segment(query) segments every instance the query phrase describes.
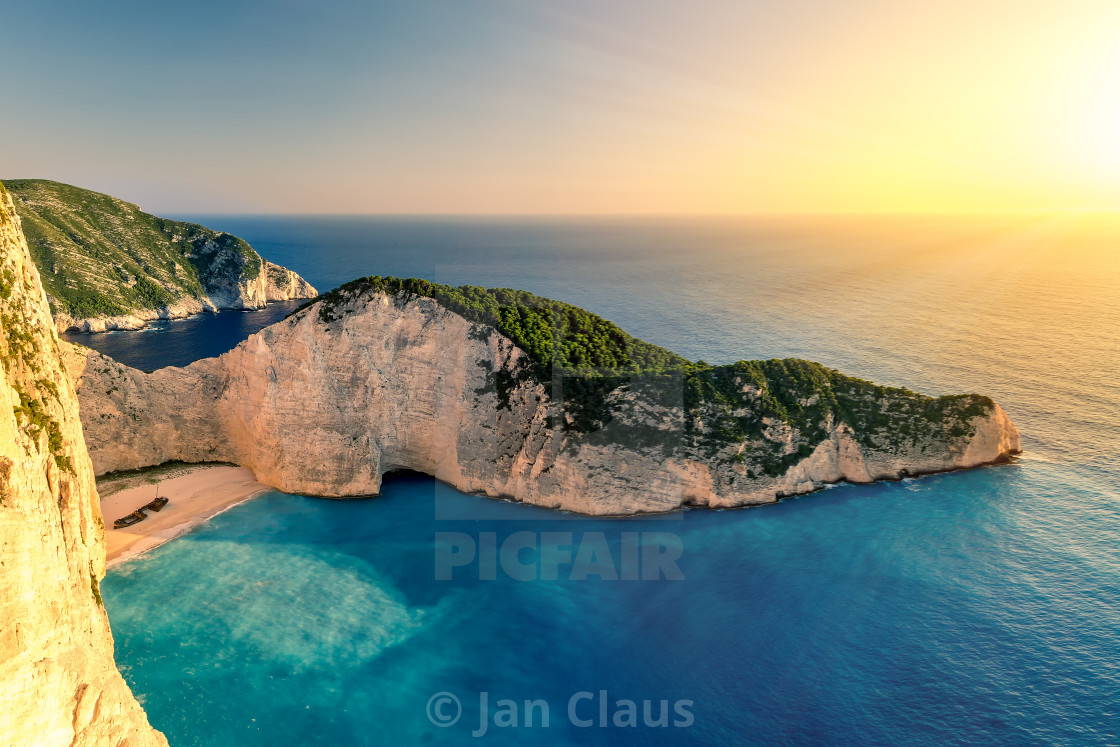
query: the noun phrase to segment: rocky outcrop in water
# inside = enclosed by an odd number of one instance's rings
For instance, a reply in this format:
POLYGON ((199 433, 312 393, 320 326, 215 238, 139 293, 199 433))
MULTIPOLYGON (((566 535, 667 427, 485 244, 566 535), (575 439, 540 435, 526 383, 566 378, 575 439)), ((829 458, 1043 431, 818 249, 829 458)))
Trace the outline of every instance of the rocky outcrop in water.
POLYGON ((248 243, 237 237, 195 224, 165 219, 144 212, 137 206, 104 194, 46 180, 11 180, 7 183, 49 299, 58 331, 100 332, 119 329, 140 329, 152 320, 177 318, 224 309, 255 309, 273 301, 314 298, 317 291, 296 273, 263 259, 248 243))
POLYGON ((130 745, 136 747, 167 745, 161 734, 151 729, 145 715, 114 665, 112 636, 98 590, 105 566, 104 531, 91 463, 83 442, 77 398, 59 360, 59 342, 37 272, 32 263, 9 195, 0 184, 0 415, 0 745, 19 747, 130 745))
POLYGON ((466 304, 457 313, 436 299, 403 291, 393 294, 380 282, 344 289, 253 336, 224 356, 144 374, 87 349, 70 348, 65 357, 77 385, 87 442, 97 473, 168 462, 230 461, 251 468, 261 481, 288 492, 328 496, 375 495, 385 473, 404 468, 428 473, 462 490, 589 514, 624 514, 672 510, 687 505, 726 507, 767 503, 840 481, 867 482, 1002 462, 1019 450, 1019 434, 1001 407, 978 394, 936 398, 870 384, 805 361, 748 362, 715 368, 692 364, 647 375, 604 377, 592 372, 543 378, 531 355, 495 327, 473 320, 466 304))

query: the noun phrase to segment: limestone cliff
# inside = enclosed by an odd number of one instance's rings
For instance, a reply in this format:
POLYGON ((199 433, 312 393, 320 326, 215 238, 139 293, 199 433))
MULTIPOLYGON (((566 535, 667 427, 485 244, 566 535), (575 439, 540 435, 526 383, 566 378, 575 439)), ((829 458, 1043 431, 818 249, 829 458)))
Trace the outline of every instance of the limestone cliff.
POLYGON ((33 259, 41 275, 58 330, 94 331, 141 328, 152 320, 184 317, 206 311, 259 308, 271 301, 314 298, 316 290, 294 272, 266 261, 243 239, 190 223, 168 220, 142 212, 139 207, 104 194, 45 180, 8 180, 7 185, 22 223, 33 259))
POLYGON ((90 460, 84 445, 75 393, 59 360, 59 343, 44 294, 7 191, 0 184, 0 369, 3 375, 0 384, 0 744, 13 747, 44 747, 72 745, 167 745, 162 736, 152 728, 114 665, 112 639, 97 585, 105 572, 104 530, 90 460))
MULTIPOLYGON (((87 349, 70 348, 65 356, 78 390, 87 442, 97 473, 168 462, 226 460, 251 468, 261 481, 289 492, 330 496, 375 494, 385 472, 405 468, 426 472, 462 490, 590 514, 622 514, 671 510, 685 505, 736 506, 766 503, 842 480, 864 482, 1000 462, 1019 450, 1019 434, 1000 407, 977 394, 938 398, 873 385, 804 361, 747 362, 715 368, 683 361, 594 320, 585 339, 622 341, 639 356, 670 367, 613 376, 581 368, 546 379, 532 354, 496 328, 471 319, 473 306, 464 302, 458 313, 434 298, 404 291, 391 293, 376 279, 339 291, 255 335, 224 356, 144 374, 87 349)), ((526 319, 505 309, 491 319, 526 319)))

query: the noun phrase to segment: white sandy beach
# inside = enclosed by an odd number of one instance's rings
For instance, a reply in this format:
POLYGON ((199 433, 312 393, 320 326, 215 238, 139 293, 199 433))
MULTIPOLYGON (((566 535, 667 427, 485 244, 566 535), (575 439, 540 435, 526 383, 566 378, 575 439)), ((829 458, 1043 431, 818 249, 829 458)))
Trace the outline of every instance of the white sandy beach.
POLYGON ((98 481, 102 512, 106 528, 108 565, 114 565, 160 545, 227 509, 270 488, 256 480, 252 471, 243 467, 212 465, 186 465, 161 472, 135 473, 120 477, 104 478, 98 481), (145 505, 156 497, 157 481, 159 494, 170 500, 160 512, 146 511, 148 519, 124 529, 113 529, 113 522, 145 505))

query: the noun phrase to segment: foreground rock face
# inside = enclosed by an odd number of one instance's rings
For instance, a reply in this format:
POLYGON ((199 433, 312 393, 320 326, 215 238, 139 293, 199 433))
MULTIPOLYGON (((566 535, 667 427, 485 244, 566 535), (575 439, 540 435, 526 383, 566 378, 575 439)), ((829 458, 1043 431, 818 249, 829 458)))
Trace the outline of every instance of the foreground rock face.
POLYGON ((47 294, 58 331, 100 332, 121 329, 140 329, 152 320, 180 318, 208 311, 261 308, 270 301, 314 298, 317 291, 295 272, 266 261, 242 239, 195 224, 169 220, 143 212, 139 207, 104 194, 46 180, 12 180, 7 183, 47 294))
MULTIPOLYGON (((510 373, 525 370, 525 352, 494 329, 475 324, 430 298, 372 292, 345 297, 327 314, 317 304, 260 332, 221 357, 145 374, 84 348, 69 347, 64 357, 77 386, 87 443, 98 474, 169 461, 229 461, 251 468, 262 482, 293 493, 343 497, 378 493, 383 473, 403 468, 429 473, 459 489, 589 514, 624 514, 672 510, 685 505, 725 507, 767 503, 843 480, 861 482, 963 468, 1001 461, 1019 450, 1019 434, 1002 409, 984 397, 952 398, 937 421, 908 416, 939 400, 858 382, 884 394, 847 403, 851 411, 862 406, 873 415, 847 423, 829 413, 784 421, 761 416, 757 436, 719 440, 701 421, 718 417, 713 404, 687 409, 671 396, 650 397, 635 385, 610 392, 612 419, 589 432, 571 428, 558 386, 510 373), (895 426, 912 434, 903 438, 889 431, 895 426)), ((741 377, 730 380, 743 404, 733 415, 749 421, 758 391, 741 377)), ((805 413, 814 413, 819 392, 802 397, 805 413)), ((734 366, 720 375, 736 377, 734 366)))
POLYGON ((31 262, 9 194, 0 185, 0 307, 3 323, 0 333, 0 623, 0 745, 42 747, 73 745, 167 745, 161 734, 154 731, 114 665, 112 636, 97 586, 104 575, 104 531, 91 464, 83 442, 76 395, 59 362, 59 344, 38 275, 31 262))

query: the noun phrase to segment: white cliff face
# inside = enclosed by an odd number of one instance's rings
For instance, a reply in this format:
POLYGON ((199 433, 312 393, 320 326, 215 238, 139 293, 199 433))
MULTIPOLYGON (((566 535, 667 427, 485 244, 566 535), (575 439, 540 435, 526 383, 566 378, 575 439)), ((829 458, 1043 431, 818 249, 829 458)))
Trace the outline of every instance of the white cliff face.
MULTIPOLYGON (((145 375, 89 350, 71 348, 65 358, 78 387, 87 442, 97 473, 168 462, 229 461, 251 468, 262 482, 288 492, 329 496, 377 494, 383 474, 401 468, 429 473, 459 489, 590 514, 625 514, 674 510, 687 504, 724 507, 766 503, 843 480, 862 482, 975 466, 1004 459, 1019 448, 1018 433, 998 405, 972 421, 972 435, 929 438, 882 448, 866 447, 846 423, 828 424, 825 437, 805 457, 777 476, 753 474, 734 459, 735 444, 716 454, 699 450, 683 437, 684 409, 656 405, 624 392, 611 395, 627 401, 613 422, 596 433, 581 434, 561 429, 562 416, 544 385, 525 380, 510 391, 507 408, 494 389, 492 371, 513 370, 524 353, 500 333, 483 329, 425 297, 406 299, 379 294, 347 301, 334 321, 321 322, 316 307, 263 330, 221 357, 145 375)), ((766 433, 775 443, 792 442, 787 423, 774 423, 766 433)))
POLYGON ((7 192, 0 186, 0 308, 3 314, 0 356, 0 743, 13 747, 33 747, 115 745, 166 745, 166 740, 152 728, 114 665, 112 639, 97 585, 104 575, 104 531, 91 464, 83 442, 76 395, 59 359, 59 343, 40 282, 7 192))
POLYGON ((278 265, 262 260, 263 266, 260 277, 263 283, 263 297, 266 302, 302 299, 312 299, 318 295, 317 290, 299 275, 293 271, 278 265))

